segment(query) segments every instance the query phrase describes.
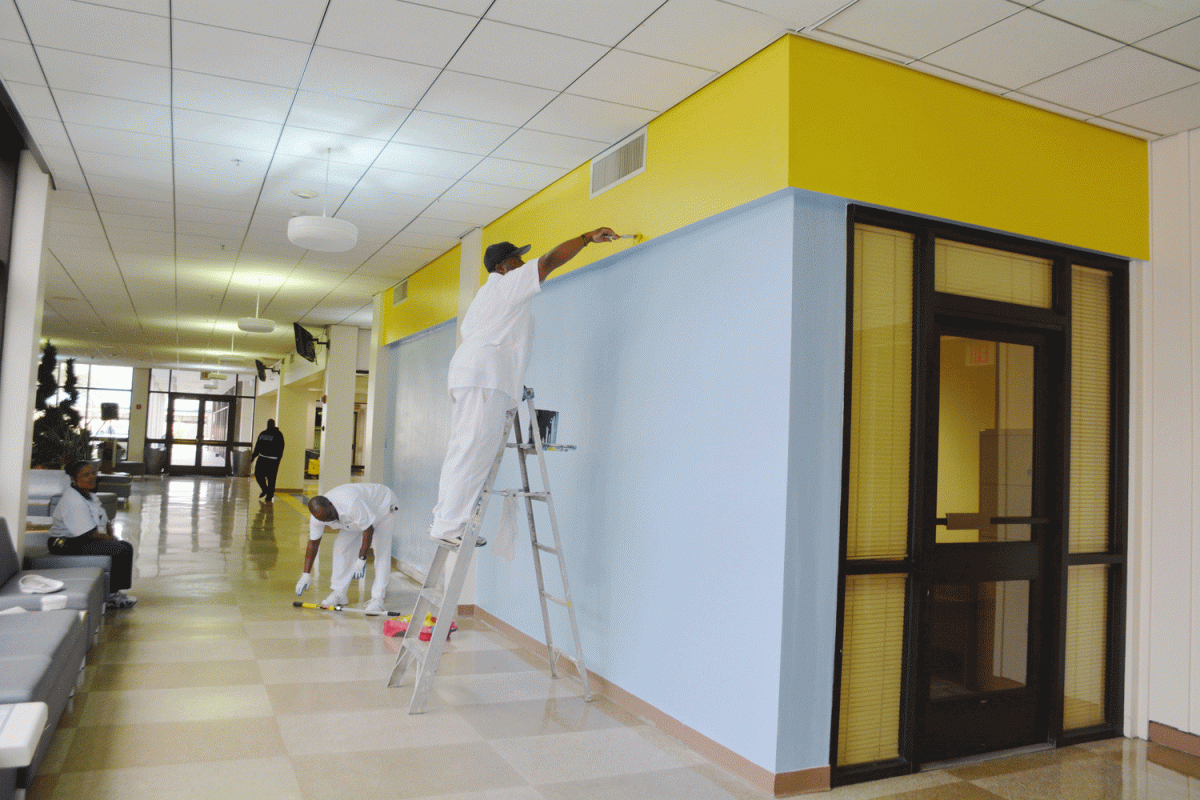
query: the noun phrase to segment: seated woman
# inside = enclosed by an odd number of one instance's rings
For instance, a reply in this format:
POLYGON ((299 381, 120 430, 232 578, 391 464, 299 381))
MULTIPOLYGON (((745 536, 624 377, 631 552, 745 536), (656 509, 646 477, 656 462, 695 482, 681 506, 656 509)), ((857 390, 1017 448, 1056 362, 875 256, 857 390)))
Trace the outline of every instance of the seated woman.
POLYGON ((115 537, 112 533, 112 525, 95 492, 97 478, 95 469, 89 462, 76 461, 64 468, 71 480, 71 488, 64 491, 53 513, 48 545, 50 553, 66 555, 107 555, 111 557, 110 588, 107 604, 109 608, 131 608, 136 602, 136 598, 121 591, 131 586, 133 551, 132 545, 115 537))

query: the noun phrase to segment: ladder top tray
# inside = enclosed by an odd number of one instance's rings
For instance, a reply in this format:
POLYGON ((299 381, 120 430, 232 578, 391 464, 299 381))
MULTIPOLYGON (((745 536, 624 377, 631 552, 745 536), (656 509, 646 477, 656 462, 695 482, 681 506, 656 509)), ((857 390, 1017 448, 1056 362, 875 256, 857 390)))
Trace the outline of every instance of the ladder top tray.
MULTIPOLYGON (((575 445, 555 444, 542 444, 542 451, 572 451, 576 449, 575 445)), ((509 442, 506 447, 515 448, 519 448, 524 451, 535 452, 536 450, 535 445, 527 442, 519 444, 513 442, 509 442)))

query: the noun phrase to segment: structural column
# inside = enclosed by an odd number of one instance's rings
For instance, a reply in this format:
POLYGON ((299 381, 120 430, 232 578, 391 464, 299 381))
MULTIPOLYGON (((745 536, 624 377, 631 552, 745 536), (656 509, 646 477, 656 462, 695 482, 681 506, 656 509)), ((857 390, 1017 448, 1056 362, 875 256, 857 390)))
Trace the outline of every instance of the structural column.
POLYGON ((355 387, 358 358, 358 328, 339 325, 327 327, 329 346, 325 366, 325 403, 320 447, 321 465, 319 484, 321 493, 350 481, 353 456, 355 387))
POLYGON ((44 299, 44 275, 42 269, 43 240, 48 207, 49 177, 43 173, 30 152, 21 151, 18 166, 4 328, 3 352, 0 358, 0 473, 9 477, 0 484, 0 516, 7 520, 18 557, 23 557, 29 465, 32 435, 32 420, 44 299))
POLYGON ((276 400, 275 420, 284 435, 285 447, 277 477, 277 492, 290 491, 295 493, 304 489, 304 477, 306 429, 311 427, 312 421, 308 414, 309 393, 306 388, 286 383, 287 375, 285 371, 281 378, 276 400))

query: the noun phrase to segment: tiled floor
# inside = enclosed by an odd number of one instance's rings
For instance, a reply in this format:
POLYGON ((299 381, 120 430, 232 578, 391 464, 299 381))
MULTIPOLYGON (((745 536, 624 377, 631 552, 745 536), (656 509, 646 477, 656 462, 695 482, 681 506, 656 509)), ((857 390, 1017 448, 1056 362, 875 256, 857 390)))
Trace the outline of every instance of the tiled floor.
MULTIPOLYGON (((308 523, 300 500, 279 495, 273 505, 261 504, 246 479, 150 479, 138 482, 128 508, 117 516, 120 529, 137 548, 136 609, 111 615, 99 645, 90 652, 83 685, 28 796, 32 800, 125 800, 191 798, 425 798, 469 800, 729 800, 763 799, 762 793, 601 697, 587 704, 571 679, 551 680, 542 660, 477 620, 462 619, 444 658, 426 714, 407 714, 411 688, 386 688, 398 641, 381 636, 384 619, 291 607, 308 523)), ((834 800, 978 798, 1136 798, 1200 800, 1200 761, 1142 742, 1117 740, 837 789, 825 796, 834 800)), ((414 586, 396 577, 389 592, 389 607, 408 611, 414 586)), ((322 551, 322 573, 328 574, 329 547, 322 551)), ((312 601, 326 595, 324 581, 312 601)))

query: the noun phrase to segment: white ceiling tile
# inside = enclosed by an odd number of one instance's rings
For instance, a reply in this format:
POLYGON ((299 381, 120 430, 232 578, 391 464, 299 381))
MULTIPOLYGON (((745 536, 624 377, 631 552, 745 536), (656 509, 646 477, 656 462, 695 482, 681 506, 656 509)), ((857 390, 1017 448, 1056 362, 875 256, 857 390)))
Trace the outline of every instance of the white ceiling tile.
POLYGON ((175 226, 171 219, 112 213, 105 212, 100 215, 105 227, 111 229, 129 229, 165 231, 170 232, 175 230, 175 226))
POLYGON ((157 182, 170 183, 172 179, 172 166, 170 162, 165 161, 90 152, 80 152, 78 156, 79 160, 90 179, 96 176, 118 177, 125 176, 139 180, 149 180, 157 182))
POLYGON ((266 122, 281 124, 286 118, 295 93, 294 89, 176 69, 173 74, 174 105, 178 108, 214 113, 266 122))
POLYGON ((609 46, 615 45, 655 11, 664 0, 605 0, 602 13, 595 13, 595 4, 589 0, 495 0, 487 10, 487 19, 609 46))
POLYGON ((657 114, 648 110, 570 95, 561 95, 526 126, 530 129, 565 135, 575 135, 609 143, 614 143, 638 128, 648 123, 657 114))
POLYGON ((428 205, 428 201, 439 196, 452 186, 457 178, 451 177, 433 176, 376 167, 369 170, 363 175, 356 192, 360 188, 364 191, 380 190, 385 192, 410 196, 414 202, 421 201, 421 207, 428 205))
POLYGON ((63 148, 70 149, 72 144, 62 123, 57 119, 51 119, 28 117, 23 117, 24 122, 35 142, 41 148, 63 148))
POLYGON ((1001 20, 926 57, 923 61, 1011 89, 1019 88, 1078 64, 1117 49, 1122 45, 1110 39, 1031 10, 1025 10, 1001 20))
POLYGON ((171 11, 177 19, 310 43, 315 37, 327 4, 326 0, 254 0, 250 3, 243 0, 171 0, 171 11))
POLYGON ((360 226, 371 226, 381 230, 386 229, 392 234, 411 221, 429 205, 431 199, 391 193, 359 186, 339 208, 338 213, 340 217, 350 220, 360 226))
POLYGON ((1132 43, 1200 15, 1200 0, 1043 0, 1035 6, 1038 12, 1049 14, 1092 31, 1106 35, 1127 43, 1132 43))
POLYGON ((84 183, 83 173, 76 153, 71 147, 42 147, 41 153, 51 171, 56 183, 66 180, 84 183))
POLYGON ((132 131, 126 131, 100 126, 71 123, 66 126, 71 142, 77 150, 137 157, 153 158, 159 160, 170 161, 172 157, 171 138, 166 135, 154 135, 132 131))
POLYGON ((23 119, 36 118, 54 120, 59 119, 59 112, 55 104, 53 95, 47 86, 38 84, 13 83, 6 83, 6 88, 18 111, 23 119))
POLYGON ((215 179, 223 179, 227 175, 237 179, 238 173, 251 173, 259 177, 264 176, 271 161, 271 154, 263 151, 252 151, 232 146, 185 140, 178 140, 175 145, 175 164, 182 166, 198 166, 213 171, 215 179))
POLYGON ((287 118, 288 125, 315 130, 351 135, 375 139, 389 140, 409 113, 411 108, 387 105, 305 91, 299 91, 295 97, 295 101, 287 118))
POLYGON ((1101 117, 1095 117, 1088 120, 1089 123, 1142 139, 1151 140, 1158 138, 1158 136, 1155 132, 1146 131, 1101 117))
POLYGON ((170 12, 170 0, 92 0, 95 4, 166 17, 170 12))
POLYGON ((396 142, 484 155, 488 154, 515 131, 516 127, 483 122, 468 123, 464 119, 418 111, 414 111, 406 121, 394 138, 396 142))
POLYGON ((444 67, 476 24, 475 17, 397 0, 356 0, 356 2, 335 2, 331 4, 317 40, 321 46, 385 57, 439 68, 444 67))
POLYGON ((1138 48, 1200 69, 1200 17, 1137 42, 1138 48))
POLYGON ((523 128, 515 133, 492 153, 493 157, 514 161, 571 169, 590 159, 607 147, 608 143, 549 133, 523 128))
POLYGON ((33 48, 29 43, 4 39, 0 39, 0 77, 6 82, 18 82, 32 84, 45 84, 45 77, 41 69, 33 48))
POLYGON ((1124 108, 1106 115, 1109 119, 1143 130, 1155 132, 1162 135, 1171 135, 1189 130, 1200 129, 1200 82, 1189 87, 1124 108))
POLYGON ((448 238, 457 242, 474 226, 468 223, 425 215, 423 215, 406 227, 403 233, 424 234, 448 238))
POLYGON ((618 44, 621 49, 693 66, 722 72, 732 68, 786 33, 788 27, 777 19, 716 0, 668 0, 647 20, 618 44))
POLYGON ((441 74, 418 105, 418 109, 432 113, 476 119, 507 125, 520 126, 541 110, 557 95, 555 91, 446 70, 441 74))
POLYGON ((1119 50, 1080 65, 1023 88, 1023 93, 1099 115, 1125 107, 1200 81, 1200 72, 1125 46, 1119 50))
POLYGON ((1009 99, 1056 113, 1063 116, 1081 120, 1085 120, 1093 115, 1076 109, 1069 108, 1018 92, 1008 92, 1003 95, 1009 99))
POLYGON ((140 201, 164 203, 172 203, 175 195, 170 181, 129 178, 116 178, 100 175, 88 175, 88 183, 94 193, 140 201))
POLYGON ((199 224, 206 224, 247 227, 250 220, 250 213, 222 210, 199 206, 192 206, 180 203, 176 205, 176 218, 182 223, 193 222, 199 224))
POLYGON ((373 166, 421 174, 457 178, 464 174, 481 161, 481 155, 457 152, 441 149, 420 146, 394 141, 386 146, 373 166))
POLYGON ((338 97, 343 97, 407 108, 414 107, 438 75, 436 68, 385 58, 321 47, 317 47, 313 51, 301 85, 301 89, 338 97))
POLYGON ((94 197, 96 206, 100 212, 108 212, 144 216, 172 218, 174 209, 172 203, 161 203, 133 200, 125 197, 104 195, 97 193, 94 197))
POLYGON ((1020 7, 1004 0, 974 0, 968 3, 957 0, 907 0, 903 3, 892 0, 861 0, 822 24, 819 29, 914 58, 921 58, 1004 18, 1020 11, 1020 7))
POLYGON ((449 64, 449 69, 557 91, 567 87, 608 51, 605 47, 538 31, 484 20, 475 28, 449 64))
POLYGON ((994 94, 999 94, 1006 91, 1005 87, 986 82, 954 71, 921 61, 913 61, 905 65, 909 68, 927 74, 942 78, 948 81, 994 94))
POLYGON ((467 181, 531 190, 538 190, 550 184, 565 174, 570 169, 583 162, 578 162, 568 167, 554 167, 491 157, 485 159, 465 176, 467 181))
POLYGON ((814 25, 828 18, 847 4, 848 0, 726 0, 731 4, 779 19, 787 24, 793 31, 814 25))
POLYGON ((15 3, 0 3, 0 39, 28 43, 24 25, 15 3))
POLYGON ((297 127, 290 124, 285 126, 277 147, 277 154, 302 158, 320 159, 322 168, 327 154, 332 162, 365 166, 373 163, 388 142, 386 140, 365 138, 297 127))
POLYGON ((171 81, 170 70, 164 67, 47 48, 41 48, 39 55, 49 85, 54 89, 62 89, 167 106, 171 101, 171 81))
POLYGON ((172 59, 175 68, 195 72, 218 75, 223 77, 260 82, 283 87, 294 87, 298 85, 310 53, 310 46, 304 43, 195 23, 176 21, 172 30, 172 59))
POLYGON ((482 226, 494 221, 501 213, 497 208, 480 204, 457 201, 439 200, 432 203, 427 213, 430 218, 482 226))
MULTIPOLYGON (((490 206, 502 212, 513 208, 528 199, 540 188, 530 189, 468 181, 464 180, 456 184, 443 195, 442 199, 446 201, 490 206)), ((436 213, 437 209, 431 209, 431 213, 436 213)))
POLYGON ((174 129, 176 137, 192 141, 223 145, 251 150, 272 150, 283 127, 276 124, 185 109, 176 109, 174 113, 174 129))
POLYGON ((654 110, 660 112, 667 110, 717 77, 716 72, 621 50, 612 50, 569 87, 568 91, 573 94, 654 110))
POLYGON ((63 121, 69 125, 73 123, 103 127, 132 132, 168 137, 172 131, 170 107, 166 106, 63 90, 54 90, 54 96, 63 121))
POLYGON ((436 255, 444 252, 458 243, 458 239, 451 236, 441 235, 416 229, 416 222, 403 230, 391 241, 394 245, 431 251, 436 255))
POLYGON ((166 67, 170 65, 169 25, 167 18, 68 0, 44 0, 23 2, 19 5, 34 47, 50 47, 112 58, 119 58, 166 67))

